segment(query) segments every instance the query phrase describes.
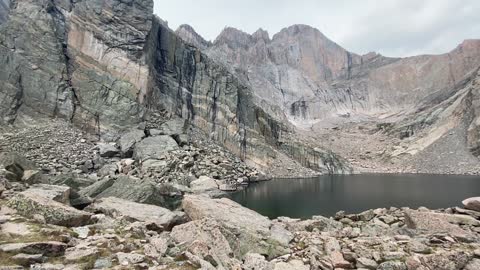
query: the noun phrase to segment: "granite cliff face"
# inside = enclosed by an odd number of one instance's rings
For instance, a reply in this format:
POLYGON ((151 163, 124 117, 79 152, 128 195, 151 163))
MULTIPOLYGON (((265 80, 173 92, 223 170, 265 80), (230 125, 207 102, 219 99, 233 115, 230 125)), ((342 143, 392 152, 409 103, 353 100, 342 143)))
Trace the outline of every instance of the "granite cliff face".
POLYGON ((266 101, 282 107, 285 114, 295 123, 299 125, 320 121, 327 118, 351 114, 361 114, 375 117, 400 113, 411 112, 423 103, 428 103, 444 92, 455 87, 458 82, 480 65, 480 40, 467 40, 450 53, 444 55, 411 57, 403 59, 386 57, 373 53, 362 56, 349 52, 330 40, 315 28, 303 25, 295 25, 282 30, 270 39, 268 33, 261 29, 251 35, 232 28, 226 28, 206 51, 213 58, 224 63, 242 76, 253 88, 256 95, 266 101))
POLYGON ((210 45, 198 36, 192 34, 188 43, 179 38, 160 19, 153 17, 153 1, 98 0, 94 1, 48 1, 18 0, 12 6, 9 19, 0 27, 0 98, 0 113, 3 123, 25 125, 56 117, 67 119, 82 128, 96 134, 107 140, 115 140, 118 135, 144 121, 154 111, 167 110, 186 119, 242 158, 257 166, 266 168, 275 164, 278 157, 294 156, 300 164, 325 173, 342 173, 350 171, 349 165, 329 151, 304 145, 300 142, 281 139, 292 131, 292 127, 280 115, 272 116, 256 103, 250 88, 227 69, 213 61, 199 49, 191 45, 204 46, 210 45))
MULTIPOLYGON (((373 159, 373 165, 364 169, 377 171, 378 165, 387 166, 384 162, 397 164, 393 171, 452 172, 475 172, 473 164, 477 164, 475 145, 477 131, 475 122, 477 106, 473 92, 461 98, 460 92, 479 88, 473 81, 480 66, 480 40, 466 40, 451 52, 440 55, 426 55, 404 58, 388 58, 372 52, 362 56, 349 52, 327 38, 319 30, 303 25, 295 25, 284 29, 270 38, 267 32, 261 29, 251 35, 233 28, 225 28, 212 45, 204 50, 206 54, 227 67, 241 79, 244 84, 252 88, 258 104, 263 104, 270 114, 284 117, 297 129, 297 137, 307 137, 311 144, 332 149, 353 162, 364 163, 363 159, 373 159), (462 151, 453 151, 466 159, 445 171, 436 165, 427 169, 414 166, 407 160, 414 155, 417 162, 427 161, 433 165, 434 155, 447 156, 447 143, 443 143, 441 137, 458 127, 462 151), (450 117, 448 129, 439 118, 440 112, 450 115, 452 102, 462 99, 465 106, 456 109, 457 114, 465 115, 464 119, 450 117), (396 132, 383 133, 384 124, 396 132), (427 112, 433 115, 425 121, 427 112), (414 147, 416 151, 403 151, 414 147), (372 139, 372 134, 377 134, 378 138, 372 139), (268 110, 268 108, 280 108, 280 110, 268 110), (455 169, 463 166, 470 169, 455 169), (435 133, 439 129, 444 131, 435 133)), ((442 163, 453 162, 449 156, 442 163)), ((183 36, 184 31, 178 33, 183 36)))

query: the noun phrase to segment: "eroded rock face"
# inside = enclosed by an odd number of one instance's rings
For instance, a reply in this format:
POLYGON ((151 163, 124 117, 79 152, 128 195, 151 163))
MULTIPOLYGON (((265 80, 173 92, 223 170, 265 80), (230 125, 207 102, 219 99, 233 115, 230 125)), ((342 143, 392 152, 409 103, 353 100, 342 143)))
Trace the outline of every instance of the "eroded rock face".
POLYGON ((63 16, 60 11, 53 8, 49 1, 16 1, 15 8, 10 11, 9 20, 3 24, 0 33, 0 42, 1 46, 0 53, 0 79, 1 83, 0 90, 0 115, 3 123, 14 123, 31 122, 33 117, 37 115, 49 117, 59 116, 67 119, 71 117, 74 109, 72 103, 73 94, 67 80, 67 59, 63 51, 61 34, 63 26, 56 23, 57 18, 63 16))
POLYGON ((72 13, 68 19, 68 31, 66 35, 66 40, 71 67, 69 77, 75 92, 75 102, 77 111, 74 116, 73 121, 91 128, 99 132, 126 127, 139 122, 144 112, 144 108, 141 104, 147 88, 148 76, 148 69, 144 57, 144 48, 152 23, 153 1, 149 0, 133 1, 104 0, 100 1, 83 1, 76 3, 72 6, 72 13))

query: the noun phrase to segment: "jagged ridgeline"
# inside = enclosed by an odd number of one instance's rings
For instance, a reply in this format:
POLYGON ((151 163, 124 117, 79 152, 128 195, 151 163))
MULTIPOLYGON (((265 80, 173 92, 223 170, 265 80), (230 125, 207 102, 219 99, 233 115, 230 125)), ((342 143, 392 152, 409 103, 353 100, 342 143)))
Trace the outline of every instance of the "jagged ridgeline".
POLYGON ((261 166, 267 166, 274 161, 279 152, 289 155, 305 166, 324 172, 337 173, 349 172, 350 168, 345 162, 331 153, 318 148, 314 149, 291 140, 282 139, 292 131, 286 121, 268 113, 254 102, 251 89, 240 81, 224 67, 211 60, 197 48, 184 42, 159 19, 153 15, 153 0, 124 1, 120 0, 92 0, 86 1, 52 0, 0 0, 0 121, 4 124, 29 124, 54 117, 63 118, 88 131, 99 134, 105 139, 114 139, 122 132, 143 121, 150 112, 161 109, 165 109, 188 120, 242 158, 261 166))

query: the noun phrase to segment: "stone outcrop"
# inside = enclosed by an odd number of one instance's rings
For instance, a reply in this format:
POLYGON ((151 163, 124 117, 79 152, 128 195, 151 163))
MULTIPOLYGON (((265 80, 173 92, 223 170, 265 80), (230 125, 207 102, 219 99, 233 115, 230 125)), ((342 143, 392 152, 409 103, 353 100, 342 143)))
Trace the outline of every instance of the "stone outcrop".
POLYGON ((170 230, 175 225, 182 223, 185 219, 184 214, 179 212, 173 212, 167 209, 154 205, 142 204, 113 197, 107 197, 109 198, 104 198, 97 201, 93 204, 89 206, 86 210, 95 213, 102 213, 119 219, 123 218, 131 222, 139 221, 155 225, 163 230, 170 230))
POLYGON ((466 200, 462 201, 463 205, 468 209, 480 212, 480 197, 471 197, 473 198, 464 199, 466 200))
MULTIPOLYGON (((132 178, 127 176, 121 176, 109 187, 94 197, 101 198, 114 197, 131 201, 141 203, 157 205, 167 207, 172 207, 176 204, 174 199, 172 199, 168 193, 166 194, 160 190, 153 181, 146 179, 141 180, 141 179, 132 178)), ((100 188, 106 187, 108 183, 103 183, 100 188)), ((89 193, 98 193, 94 188, 89 193)))
POLYGON ((81 226, 89 223, 90 221, 91 214, 74 208, 53 200, 49 198, 27 190, 24 192, 16 195, 8 201, 7 205, 27 217, 32 218, 38 215, 42 217, 47 223, 56 225, 67 226, 81 226))
MULTIPOLYGON (((204 227, 202 224, 212 222, 217 223, 222 228, 223 234, 236 256, 241 258, 246 254, 245 251, 257 252, 273 258, 286 250, 288 243, 282 244, 279 238, 279 232, 271 229, 272 224, 269 219, 228 199, 212 199, 203 195, 189 195, 184 197, 182 207, 187 215, 191 220, 196 221, 197 226, 204 227)), ((198 228, 200 231, 205 229, 198 228)))

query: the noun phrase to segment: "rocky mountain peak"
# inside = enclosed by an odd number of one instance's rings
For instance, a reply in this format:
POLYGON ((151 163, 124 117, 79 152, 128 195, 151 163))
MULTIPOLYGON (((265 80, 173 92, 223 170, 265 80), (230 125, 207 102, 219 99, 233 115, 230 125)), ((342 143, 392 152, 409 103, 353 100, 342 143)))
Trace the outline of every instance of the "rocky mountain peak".
POLYGON ((252 40, 252 36, 249 34, 238 29, 231 27, 225 27, 218 37, 216 39, 214 42, 214 45, 221 45, 226 44, 233 48, 244 47, 248 47, 250 43, 251 45, 252 40))
POLYGON ((252 38, 257 41, 264 40, 262 41, 269 42, 270 40, 269 33, 265 30, 261 28, 260 27, 257 31, 252 34, 252 38))
POLYGON ((480 39, 467 39, 462 42, 462 43, 458 45, 456 49, 459 50, 468 50, 479 51, 480 49, 480 39))
POLYGON ((176 34, 186 42, 198 48, 203 50, 209 47, 212 44, 208 41, 207 41, 200 35, 195 31, 193 27, 187 24, 184 24, 179 26, 175 32, 176 34))

